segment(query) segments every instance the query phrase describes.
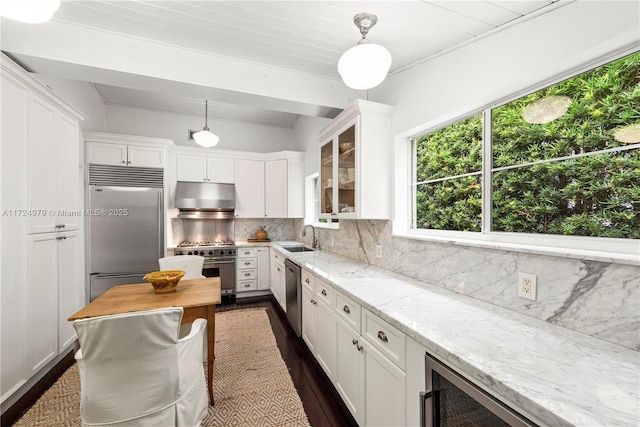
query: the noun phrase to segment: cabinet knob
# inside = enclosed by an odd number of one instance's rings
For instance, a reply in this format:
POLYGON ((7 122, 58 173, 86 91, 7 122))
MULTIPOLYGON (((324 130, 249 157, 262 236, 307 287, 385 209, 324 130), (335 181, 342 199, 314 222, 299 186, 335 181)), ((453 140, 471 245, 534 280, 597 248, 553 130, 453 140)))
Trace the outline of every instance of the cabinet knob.
POLYGON ((127 164, 131 164, 131 161, 127 161, 127 164))
POLYGON ((383 331, 379 331, 377 335, 378 338, 382 341, 386 343, 388 342, 388 339, 386 335, 383 331))
POLYGON ((305 278, 305 281, 308 285, 310 282, 309 278, 305 278))
POLYGON ((346 304, 343 308, 343 311, 348 314, 350 314, 350 309, 346 304))
POLYGON ((121 163, 126 164, 126 161, 124 160, 121 161, 123 162, 121 163))
POLYGON ((322 293, 323 296, 327 296, 327 293, 325 289, 323 289, 321 293, 322 293))

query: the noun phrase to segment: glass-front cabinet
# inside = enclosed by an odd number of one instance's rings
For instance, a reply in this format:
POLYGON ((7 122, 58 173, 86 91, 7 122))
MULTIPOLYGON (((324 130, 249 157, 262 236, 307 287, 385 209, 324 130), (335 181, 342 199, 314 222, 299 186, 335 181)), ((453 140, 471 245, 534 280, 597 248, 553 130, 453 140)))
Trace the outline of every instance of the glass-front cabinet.
POLYGON ((321 205, 321 213, 335 216, 339 213, 352 215, 340 215, 344 217, 355 217, 356 184, 356 124, 354 123, 325 143, 321 148, 321 178, 322 182, 321 205))
POLYGON ((321 183, 320 206, 320 218, 335 219, 388 219, 390 215, 391 167, 392 148, 391 127, 391 114, 394 107, 363 100, 356 100, 333 120, 331 124, 320 133, 320 177, 321 183))

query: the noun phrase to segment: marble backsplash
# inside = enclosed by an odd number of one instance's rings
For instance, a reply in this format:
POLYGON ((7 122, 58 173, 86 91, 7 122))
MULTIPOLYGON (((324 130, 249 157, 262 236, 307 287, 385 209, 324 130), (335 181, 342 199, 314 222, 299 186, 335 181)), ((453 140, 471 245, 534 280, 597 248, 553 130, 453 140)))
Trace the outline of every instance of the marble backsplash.
POLYGON ((248 239, 255 239, 255 234, 260 228, 260 226, 265 226, 269 240, 273 241, 296 240, 296 232, 301 226, 301 220, 297 219, 277 219, 235 219, 235 241, 244 241, 248 239))
POLYGON ((209 240, 226 240, 245 241, 249 239, 255 239, 255 234, 260 228, 260 226, 264 226, 268 234, 268 238, 273 241, 286 240, 296 240, 296 231, 300 229, 302 222, 298 219, 240 219, 218 220, 185 219, 171 218, 171 230, 172 240, 169 244, 177 244, 184 240, 196 241, 209 240))
MULTIPOLYGON (((322 249, 435 285, 613 343, 635 350, 640 352, 640 267, 503 250, 482 248, 393 237, 391 231, 391 222, 378 220, 341 220, 339 230, 316 229, 322 249), (538 285, 536 302, 517 297, 516 287, 518 272, 536 274, 538 285), (376 258, 376 245, 382 245, 383 258, 376 258)), ((295 228, 289 238, 301 240, 299 236, 302 221, 293 222, 295 228)))

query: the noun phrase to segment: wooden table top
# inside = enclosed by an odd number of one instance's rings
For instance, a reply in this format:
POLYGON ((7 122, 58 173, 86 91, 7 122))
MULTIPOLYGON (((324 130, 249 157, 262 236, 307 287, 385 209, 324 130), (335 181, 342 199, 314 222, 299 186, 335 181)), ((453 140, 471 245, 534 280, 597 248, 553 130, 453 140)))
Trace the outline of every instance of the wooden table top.
POLYGON ((93 317, 131 312, 150 310, 169 307, 179 307, 188 308, 219 304, 221 300, 220 278, 208 278, 204 279, 198 279, 180 280, 176 291, 163 294, 156 294, 150 283, 123 285, 113 287, 86 306, 68 318, 68 321, 93 317))

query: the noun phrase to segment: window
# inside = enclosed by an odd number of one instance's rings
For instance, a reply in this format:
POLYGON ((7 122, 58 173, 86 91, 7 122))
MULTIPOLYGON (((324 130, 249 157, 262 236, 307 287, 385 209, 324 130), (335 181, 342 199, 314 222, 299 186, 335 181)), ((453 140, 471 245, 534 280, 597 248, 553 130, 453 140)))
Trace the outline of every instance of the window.
POLYGON ((442 230, 464 232, 469 236, 498 232, 628 239, 640 239, 640 53, 635 53, 502 105, 461 120, 413 140, 413 229, 419 232, 423 230, 442 230))

